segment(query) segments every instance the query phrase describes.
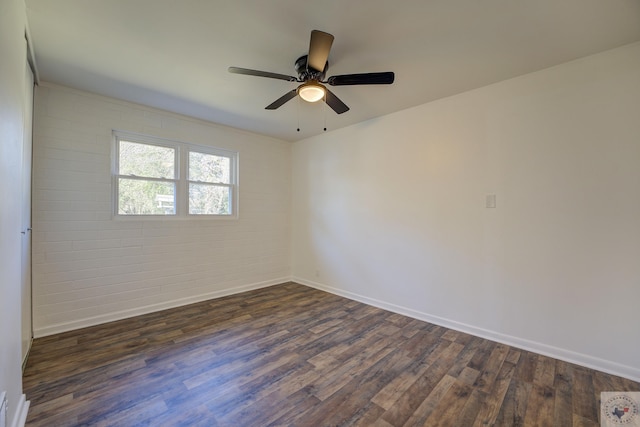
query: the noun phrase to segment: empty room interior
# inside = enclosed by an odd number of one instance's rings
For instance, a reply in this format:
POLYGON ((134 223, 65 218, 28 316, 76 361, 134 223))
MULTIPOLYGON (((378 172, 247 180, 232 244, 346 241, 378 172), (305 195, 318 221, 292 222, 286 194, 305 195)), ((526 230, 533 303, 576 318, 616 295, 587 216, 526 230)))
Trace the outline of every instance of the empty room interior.
POLYGON ((0 0, 0 187, 3 198, 0 219, 0 426, 579 426, 640 425, 640 2, 636 0, 448 1, 188 1, 0 0))

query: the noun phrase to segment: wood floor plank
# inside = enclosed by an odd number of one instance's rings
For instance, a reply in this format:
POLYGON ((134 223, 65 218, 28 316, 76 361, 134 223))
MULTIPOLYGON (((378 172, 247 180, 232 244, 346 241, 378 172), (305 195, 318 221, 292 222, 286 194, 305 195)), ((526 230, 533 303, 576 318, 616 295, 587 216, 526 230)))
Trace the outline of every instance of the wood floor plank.
POLYGON ((524 425, 528 427, 541 426, 539 427, 553 426, 555 398, 555 390, 551 387, 540 385, 534 383, 531 391, 529 395, 529 400, 524 420, 524 425))
POLYGON ((594 386, 593 381, 593 371, 585 368, 574 368, 573 403, 573 412, 577 417, 579 419, 589 420, 593 422, 599 422, 599 409, 596 403, 594 386))
POLYGON ((425 371, 406 391, 396 402, 390 409, 385 412, 382 418, 393 425, 404 425, 447 373, 450 368, 456 356, 461 350, 463 346, 455 343, 452 343, 438 353, 437 358, 425 371))
POLYGON ((121 426, 250 427, 277 426, 453 426, 598 425, 600 391, 640 391, 638 383, 389 312, 294 283, 287 283, 275 286, 34 340, 23 378, 23 389, 31 403, 27 421, 29 427, 121 426))
POLYGON ((347 421, 344 425, 344 427, 370 427, 380 425, 378 422, 381 421, 381 416, 385 410, 374 403, 368 402, 362 409, 355 413, 351 420, 347 421))
POLYGON ((494 386, 495 381, 499 373, 505 359, 509 351, 509 347, 502 344, 498 344, 494 348, 488 358, 488 362, 485 363, 485 367, 480 376, 475 381, 474 385, 478 387, 480 391, 489 392, 494 386))
POLYGON ((458 426, 460 422, 460 415, 470 398, 472 390, 472 386, 462 383, 456 379, 446 393, 439 401, 429 416, 424 422, 425 425, 436 427, 458 426))
POLYGON ((457 418, 458 423, 453 425, 464 426, 472 426, 476 419, 484 401, 487 397, 486 394, 482 392, 477 389, 473 389, 468 399, 463 407, 461 412, 457 418))
MULTIPOLYGON (((374 358, 368 359, 363 363, 364 367, 360 366, 352 371, 353 375, 342 376, 352 378, 339 389, 333 389, 331 394, 323 400, 323 404, 316 407, 302 415, 305 423, 312 425, 345 425, 352 424, 365 414, 362 410, 372 404, 371 399, 381 387, 391 381, 402 369, 405 362, 402 353, 392 348, 386 347, 378 352, 374 358)), ((315 393, 319 398, 323 393, 315 393)))
MULTIPOLYGON (((486 390, 487 397, 483 402, 482 406, 474 423, 474 426, 480 426, 493 425, 501 410, 511 381, 515 371, 515 365, 508 363, 502 363, 499 371, 492 382, 490 388, 487 388, 487 384, 483 384, 477 389, 480 391, 486 390)), ((504 351, 498 345, 494 351, 500 356, 497 360, 504 361, 503 357, 504 351)))
MULTIPOLYGON (((251 425, 258 425, 265 411, 263 408, 270 408, 274 403, 280 405, 280 402, 287 402, 291 405, 293 396, 297 396, 298 398, 311 399, 315 402, 319 402, 319 399, 312 395, 308 386, 320 380, 321 376, 321 372, 314 369, 311 365, 307 364, 294 369, 275 382, 266 387, 262 387, 258 391, 244 392, 249 398, 244 401, 233 406, 230 411, 224 414, 225 419, 242 419, 251 425)), ((271 421, 280 418, 285 412, 276 412, 271 421)), ((252 386, 252 384, 246 384, 246 386, 252 386)), ((282 410, 286 412, 286 410, 283 406, 282 410)))
POLYGON ((534 376, 536 368, 538 361, 538 355, 527 351, 523 351, 519 360, 518 359, 517 368, 515 374, 515 378, 519 380, 524 382, 531 383, 534 381, 534 376))
POLYGON ((434 413, 439 403, 441 403, 444 397, 455 383, 456 379, 448 375, 444 375, 440 381, 434 386, 431 392, 411 415, 404 424, 404 426, 427 425, 427 419, 432 416, 439 417, 441 413, 434 413))
MULTIPOLYGON (((480 339, 466 339, 464 342, 464 347, 456 359, 454 363, 448 373, 450 375, 454 377, 459 377, 463 371, 467 370, 479 372, 467 366, 475 355, 476 352, 482 340, 480 339)), ((477 377, 477 375, 474 379, 474 382, 477 377)), ((461 342, 459 340, 454 342, 461 342)))
POLYGON ((550 357, 539 355, 537 364, 534 372, 534 376, 533 381, 534 383, 543 387, 553 387, 555 378, 555 369, 556 361, 550 357))

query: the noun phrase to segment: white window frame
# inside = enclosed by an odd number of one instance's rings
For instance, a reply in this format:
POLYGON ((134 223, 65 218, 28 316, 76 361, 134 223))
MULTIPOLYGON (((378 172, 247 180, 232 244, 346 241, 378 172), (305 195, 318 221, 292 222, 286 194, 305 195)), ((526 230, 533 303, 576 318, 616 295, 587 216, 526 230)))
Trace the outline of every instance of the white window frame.
POLYGON ((114 130, 112 141, 112 214, 114 219, 238 219, 238 161, 239 156, 237 152, 209 146, 180 142, 147 135, 133 133, 124 131, 114 130), (175 150, 175 179, 151 178, 140 177, 141 180, 152 180, 175 183, 174 201, 175 205, 175 214, 163 215, 131 215, 119 214, 119 178, 136 179, 136 177, 119 174, 119 141, 121 141, 172 148, 175 150), (230 158, 230 170, 229 183, 203 183, 226 187, 230 189, 230 214, 190 214, 188 205, 189 191, 189 183, 201 183, 197 181, 188 181, 189 152, 193 152, 230 158))

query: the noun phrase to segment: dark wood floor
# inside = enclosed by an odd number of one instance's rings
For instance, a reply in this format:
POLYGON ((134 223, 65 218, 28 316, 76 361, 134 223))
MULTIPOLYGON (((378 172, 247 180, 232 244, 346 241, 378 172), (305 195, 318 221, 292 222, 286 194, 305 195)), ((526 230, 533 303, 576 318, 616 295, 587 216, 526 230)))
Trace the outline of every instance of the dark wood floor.
POLYGON ((264 289, 35 340, 24 376, 24 390, 31 403, 27 426, 345 426, 599 426, 599 392, 604 391, 640 391, 638 383, 395 314, 300 285, 289 283, 264 289))

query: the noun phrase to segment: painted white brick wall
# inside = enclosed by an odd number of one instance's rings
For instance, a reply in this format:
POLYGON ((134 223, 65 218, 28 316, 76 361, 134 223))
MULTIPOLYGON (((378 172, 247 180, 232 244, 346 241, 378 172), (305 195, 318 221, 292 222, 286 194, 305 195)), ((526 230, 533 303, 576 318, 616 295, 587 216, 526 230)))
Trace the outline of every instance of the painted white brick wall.
POLYGON ((155 109, 43 82, 36 90, 34 127, 33 218, 33 299, 35 336, 41 336, 250 289, 290 280, 291 143, 155 109), (209 145, 239 152, 239 219, 117 219, 111 219, 111 147, 114 129, 202 145, 209 145))

